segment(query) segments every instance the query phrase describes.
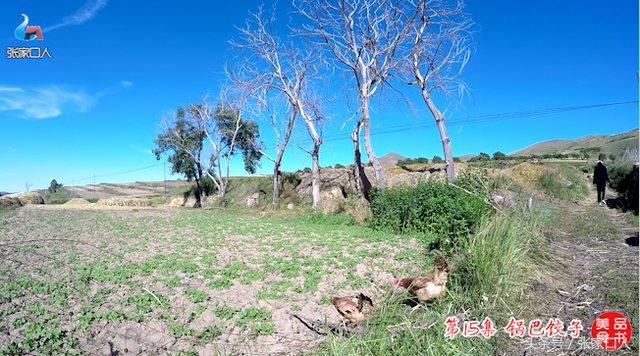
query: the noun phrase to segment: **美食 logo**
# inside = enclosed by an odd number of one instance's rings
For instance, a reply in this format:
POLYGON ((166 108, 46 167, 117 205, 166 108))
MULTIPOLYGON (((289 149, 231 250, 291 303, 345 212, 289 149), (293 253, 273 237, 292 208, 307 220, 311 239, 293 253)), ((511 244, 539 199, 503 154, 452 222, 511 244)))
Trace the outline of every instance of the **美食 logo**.
POLYGON ((42 34, 40 26, 28 26, 29 19, 27 15, 23 14, 24 20, 15 30, 15 35, 18 39, 26 41, 37 40, 43 40, 42 34))

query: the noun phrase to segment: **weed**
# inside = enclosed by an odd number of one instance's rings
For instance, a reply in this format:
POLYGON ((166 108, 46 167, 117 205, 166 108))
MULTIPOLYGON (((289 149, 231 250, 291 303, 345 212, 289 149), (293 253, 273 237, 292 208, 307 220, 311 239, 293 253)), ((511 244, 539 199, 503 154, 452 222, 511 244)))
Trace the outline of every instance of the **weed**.
POLYGON ((211 299, 209 295, 205 292, 197 290, 196 288, 191 288, 186 290, 185 290, 183 294, 189 298, 192 302, 197 303, 211 299))
POLYGON ((222 334, 222 330, 217 326, 213 325, 215 326, 209 326, 198 332, 195 332, 195 336, 198 340, 199 345, 205 345, 210 343, 214 341, 216 337, 220 336, 222 334))
POLYGON ((220 306, 219 307, 215 307, 213 310, 214 315, 219 318, 223 320, 227 320, 233 318, 236 314, 240 312, 240 309, 228 307, 220 306))
POLYGON ((214 290, 221 290, 229 288, 234 285, 229 279, 221 278, 216 280, 207 283, 207 287, 214 290))

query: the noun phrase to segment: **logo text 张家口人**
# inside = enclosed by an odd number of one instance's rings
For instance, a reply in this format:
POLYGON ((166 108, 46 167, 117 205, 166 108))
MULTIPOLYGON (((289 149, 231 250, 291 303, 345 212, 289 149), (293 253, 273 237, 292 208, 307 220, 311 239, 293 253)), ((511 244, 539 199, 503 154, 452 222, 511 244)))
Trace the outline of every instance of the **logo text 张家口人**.
POLYGON ((21 59, 26 58, 30 59, 39 58, 37 59, 47 56, 50 58, 52 58, 48 50, 48 46, 43 49, 39 47, 7 47, 7 57, 5 58, 12 59, 21 59))

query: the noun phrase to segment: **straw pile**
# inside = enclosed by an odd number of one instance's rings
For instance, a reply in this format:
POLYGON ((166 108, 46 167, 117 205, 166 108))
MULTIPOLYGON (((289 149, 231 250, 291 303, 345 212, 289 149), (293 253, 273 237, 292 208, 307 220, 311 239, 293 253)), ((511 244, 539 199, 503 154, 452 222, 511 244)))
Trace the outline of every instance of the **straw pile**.
POLYGON ((173 197, 167 205, 173 207, 178 207, 183 206, 184 203, 184 199, 180 197, 173 197))
POLYGON ((63 204, 66 205, 78 205, 91 204, 90 202, 82 198, 74 198, 63 204))
POLYGON ((32 204, 45 204, 45 202, 43 198, 39 193, 34 191, 35 192, 30 192, 22 193, 18 195, 18 198, 23 205, 32 204))
POLYGON ((540 180, 543 174, 544 170, 542 166, 525 162, 515 166, 512 169, 512 175, 513 179, 522 184, 532 183, 540 180))
POLYGON ((5 207, 19 207, 24 205, 22 203, 18 198, 14 197, 0 197, 0 208, 5 207))
POLYGON ((102 198, 98 200, 97 204, 109 206, 119 206, 140 207, 145 207, 152 206, 152 201, 148 198, 126 197, 114 197, 110 198, 102 198))

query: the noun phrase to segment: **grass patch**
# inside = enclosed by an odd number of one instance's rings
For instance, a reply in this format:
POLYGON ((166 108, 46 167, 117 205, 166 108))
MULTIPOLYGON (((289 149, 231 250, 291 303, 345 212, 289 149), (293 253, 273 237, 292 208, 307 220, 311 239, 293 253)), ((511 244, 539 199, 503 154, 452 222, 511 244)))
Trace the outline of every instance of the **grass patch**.
POLYGON ((616 225, 611 223, 605 211, 597 207, 589 207, 583 215, 579 216, 579 218, 574 220, 572 226, 572 231, 576 234, 583 237, 594 237, 598 238, 615 236, 621 232, 616 225))
POLYGON ((589 189, 584 181, 580 172, 571 166, 563 165, 554 165, 545 167, 548 169, 544 169, 541 176, 538 181, 540 187, 554 197, 558 199, 576 202, 583 200, 589 195, 589 189))

